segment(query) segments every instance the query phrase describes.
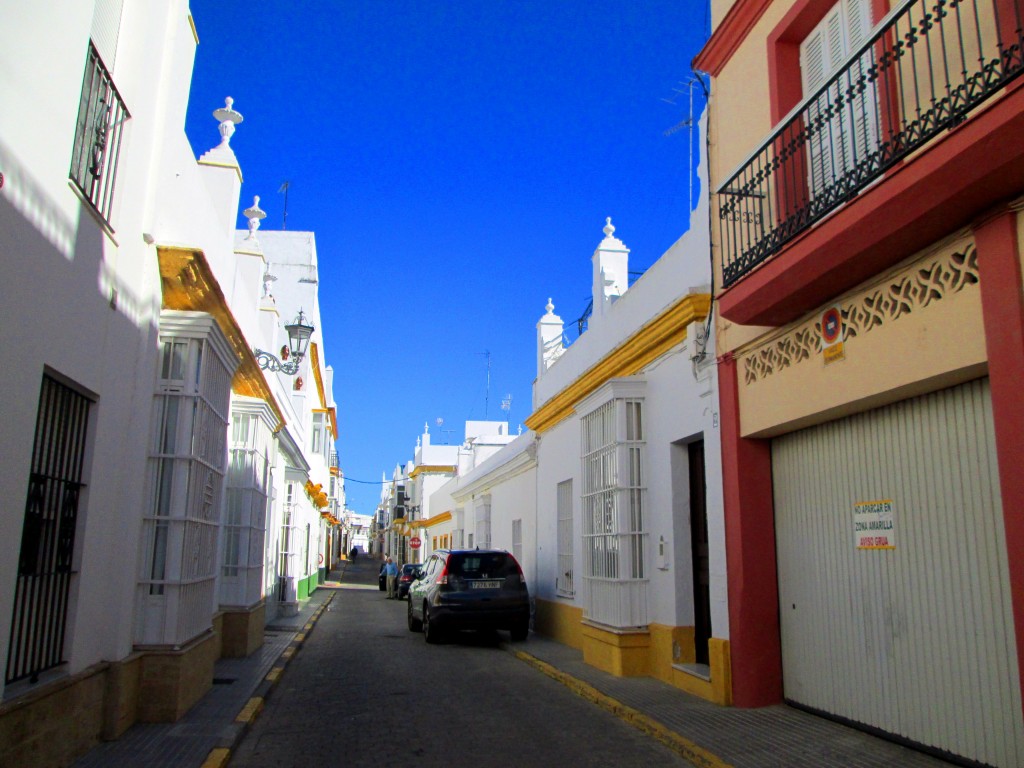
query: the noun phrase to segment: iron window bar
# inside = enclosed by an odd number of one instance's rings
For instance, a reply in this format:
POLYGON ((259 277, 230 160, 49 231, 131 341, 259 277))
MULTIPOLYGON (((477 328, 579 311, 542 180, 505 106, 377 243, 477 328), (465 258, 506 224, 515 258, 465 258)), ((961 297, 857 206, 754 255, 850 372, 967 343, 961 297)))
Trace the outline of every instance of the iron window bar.
POLYGON ((83 80, 70 173, 70 177, 83 196, 94 208, 106 224, 110 226, 117 168, 120 156, 124 124, 130 115, 94 45, 90 41, 83 80))
POLYGON ((911 0, 885 17, 869 39, 828 82, 798 105, 717 191, 724 287, 732 286, 782 249, 785 244, 862 191, 892 167, 943 132, 965 122, 969 113, 1024 72, 1022 0, 911 0))
POLYGON ((5 674, 6 685, 27 678, 34 685, 42 673, 65 664, 64 646, 68 625, 68 609, 80 499, 84 488, 83 474, 91 401, 71 388, 44 374, 42 381, 33 445, 32 460, 14 595, 10 639, 5 674))

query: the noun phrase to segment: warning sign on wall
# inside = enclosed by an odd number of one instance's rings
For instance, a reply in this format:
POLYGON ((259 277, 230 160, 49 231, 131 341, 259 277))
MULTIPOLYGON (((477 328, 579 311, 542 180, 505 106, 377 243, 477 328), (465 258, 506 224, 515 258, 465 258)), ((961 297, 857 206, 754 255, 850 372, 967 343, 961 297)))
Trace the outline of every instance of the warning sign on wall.
POLYGON ((841 360, 845 358, 844 344, 843 321, 841 311, 838 306, 833 306, 826 309, 822 314, 820 318, 821 337, 823 358, 826 365, 841 360))
POLYGON ((856 503, 854 509, 854 521, 855 543, 857 549, 895 549, 893 505, 892 500, 878 500, 874 501, 856 503))

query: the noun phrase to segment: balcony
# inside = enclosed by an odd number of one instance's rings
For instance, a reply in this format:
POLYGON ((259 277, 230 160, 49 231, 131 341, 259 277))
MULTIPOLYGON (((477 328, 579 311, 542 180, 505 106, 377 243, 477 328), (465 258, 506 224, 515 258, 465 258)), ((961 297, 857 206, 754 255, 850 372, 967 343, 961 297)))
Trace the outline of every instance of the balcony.
POLYGON ((329 471, 332 476, 336 476, 340 475, 338 453, 331 449, 329 457, 329 471))
POLYGON ((1022 0, 912 0, 894 9, 830 80, 794 108, 733 176, 716 191, 724 292, 719 304, 723 316, 738 323, 776 326, 792 320, 958 228, 1024 188, 1024 89, 1019 88, 1024 65, 1022 54, 1022 0))

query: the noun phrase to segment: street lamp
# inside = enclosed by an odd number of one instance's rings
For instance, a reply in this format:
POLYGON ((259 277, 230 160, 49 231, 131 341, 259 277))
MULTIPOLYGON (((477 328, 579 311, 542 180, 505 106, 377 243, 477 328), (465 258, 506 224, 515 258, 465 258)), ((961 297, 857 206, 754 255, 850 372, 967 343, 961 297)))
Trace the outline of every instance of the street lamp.
POLYGON ((258 349, 253 350, 261 369, 292 375, 298 374, 300 364, 306 353, 314 327, 305 323, 304 313, 300 310, 296 319, 293 323, 285 326, 289 339, 288 346, 282 348, 282 361, 271 353, 258 349))

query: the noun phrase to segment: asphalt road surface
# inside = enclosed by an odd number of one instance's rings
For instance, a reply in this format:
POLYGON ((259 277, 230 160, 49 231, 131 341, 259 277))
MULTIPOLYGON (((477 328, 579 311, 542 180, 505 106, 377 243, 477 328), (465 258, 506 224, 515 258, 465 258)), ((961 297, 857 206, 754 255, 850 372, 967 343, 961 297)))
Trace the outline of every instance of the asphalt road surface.
MULTIPOLYGON (((232 756, 230 767, 337 766, 484 768, 495 766, 540 767, 656 766, 663 768, 691 765, 675 753, 521 661, 500 646, 509 640, 507 633, 463 633, 438 646, 426 645, 422 635, 407 630, 405 601, 387 600, 376 584, 377 565, 364 557, 348 567, 342 587, 296 656, 291 660, 263 711, 232 756)), ((515 646, 529 651, 529 642, 515 646)))

